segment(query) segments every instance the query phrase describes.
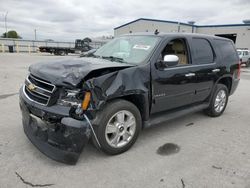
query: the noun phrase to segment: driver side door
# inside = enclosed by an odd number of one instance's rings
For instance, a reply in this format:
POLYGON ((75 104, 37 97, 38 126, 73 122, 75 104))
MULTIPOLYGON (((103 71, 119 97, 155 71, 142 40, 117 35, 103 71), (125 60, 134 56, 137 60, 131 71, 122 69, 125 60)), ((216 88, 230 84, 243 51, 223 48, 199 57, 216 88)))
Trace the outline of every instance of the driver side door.
POLYGON ((180 38, 174 38, 166 40, 161 49, 159 56, 151 66, 152 76, 152 99, 151 114, 155 113, 170 110, 189 105, 192 103, 195 92, 196 77, 195 76, 195 68, 191 65, 190 50, 187 38, 182 37, 180 38), (162 60, 164 55, 175 55, 179 57, 179 61, 178 65, 165 67, 166 68, 156 68, 155 64, 161 60, 162 60))

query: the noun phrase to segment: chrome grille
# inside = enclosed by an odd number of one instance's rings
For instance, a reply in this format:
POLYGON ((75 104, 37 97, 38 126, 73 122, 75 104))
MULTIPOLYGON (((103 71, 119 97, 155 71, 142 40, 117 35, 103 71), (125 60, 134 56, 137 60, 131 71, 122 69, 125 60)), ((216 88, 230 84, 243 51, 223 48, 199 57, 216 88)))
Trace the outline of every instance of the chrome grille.
POLYGON ((27 98, 30 100, 42 105, 48 105, 50 101, 52 95, 56 88, 56 86, 46 81, 36 77, 30 74, 25 80, 25 84, 23 88, 23 91, 27 98))

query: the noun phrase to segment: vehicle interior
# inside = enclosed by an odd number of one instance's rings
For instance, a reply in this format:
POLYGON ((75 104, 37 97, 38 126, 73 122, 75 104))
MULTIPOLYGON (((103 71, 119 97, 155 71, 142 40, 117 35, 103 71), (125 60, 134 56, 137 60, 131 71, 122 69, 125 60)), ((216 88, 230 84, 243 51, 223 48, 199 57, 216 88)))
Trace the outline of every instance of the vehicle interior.
POLYGON ((182 39, 174 39, 168 43, 164 49, 161 54, 163 59, 165 55, 174 55, 178 56, 179 60, 178 66, 179 65, 184 65, 188 64, 187 48, 186 45, 185 41, 182 39))

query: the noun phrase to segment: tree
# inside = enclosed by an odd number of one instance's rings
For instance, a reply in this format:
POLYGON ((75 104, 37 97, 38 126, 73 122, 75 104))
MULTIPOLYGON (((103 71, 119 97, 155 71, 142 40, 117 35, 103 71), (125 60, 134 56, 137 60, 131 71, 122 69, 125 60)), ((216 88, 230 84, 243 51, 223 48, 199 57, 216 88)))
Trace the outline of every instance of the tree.
POLYGON ((20 39, 23 37, 20 37, 16 31, 12 30, 11 30, 7 32, 7 36, 5 31, 5 33, 3 33, 2 37, 5 38, 16 38, 20 39))

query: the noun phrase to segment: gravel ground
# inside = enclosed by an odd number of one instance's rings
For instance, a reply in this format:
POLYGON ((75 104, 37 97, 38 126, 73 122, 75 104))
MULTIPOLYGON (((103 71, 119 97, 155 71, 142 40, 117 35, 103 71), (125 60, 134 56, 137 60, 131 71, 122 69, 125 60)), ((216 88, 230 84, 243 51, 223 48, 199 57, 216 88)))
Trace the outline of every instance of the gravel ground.
POLYGON ((83 151, 78 162, 74 167, 56 162, 46 157, 35 148, 25 136, 22 129, 21 118, 18 101, 18 91, 24 81, 29 65, 36 62, 57 59, 73 58, 71 56, 59 57, 37 54, 30 55, 26 54, 0 54, 0 128, 0 188, 21 187, 115 187, 163 187, 198 188, 205 187, 209 188, 236 187, 250 188, 250 107, 249 103, 250 95, 250 69, 242 68, 242 78, 236 93, 230 97, 228 106, 222 117, 214 118, 207 117, 200 112, 187 116, 143 130, 136 143, 130 150, 123 154, 115 156, 108 156, 97 150, 90 144, 83 151))

